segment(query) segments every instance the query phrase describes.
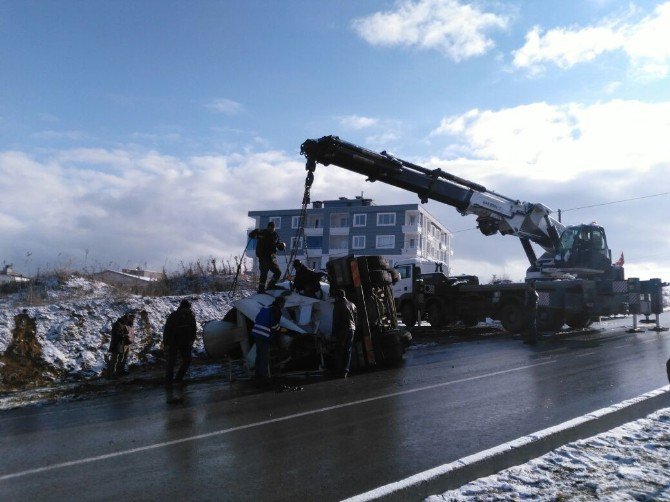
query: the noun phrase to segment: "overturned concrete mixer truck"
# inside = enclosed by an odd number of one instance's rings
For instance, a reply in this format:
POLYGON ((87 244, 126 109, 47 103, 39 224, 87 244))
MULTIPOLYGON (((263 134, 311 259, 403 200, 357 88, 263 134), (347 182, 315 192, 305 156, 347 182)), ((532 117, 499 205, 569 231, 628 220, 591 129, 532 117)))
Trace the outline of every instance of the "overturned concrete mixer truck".
POLYGON ((291 290, 291 281, 278 283, 276 288, 235 301, 234 306, 224 317, 223 321, 211 321, 203 327, 204 346, 208 355, 215 359, 229 358, 234 359, 245 358, 249 368, 253 368, 255 360, 255 347, 250 334, 253 323, 260 309, 271 304, 277 296, 285 296, 286 302, 280 322, 280 335, 271 348, 271 367, 274 374, 295 371, 313 371, 332 368, 337 354, 337 341, 332 332, 333 300, 330 296, 330 289, 343 289, 348 299, 356 305, 358 312, 358 320, 352 355, 352 371, 374 367, 392 367, 402 363, 403 355, 412 338, 408 330, 398 327, 396 312, 391 285, 399 279, 398 272, 389 267, 387 260, 380 256, 348 256, 330 260, 327 265, 329 283, 321 283, 321 298, 308 297, 291 290))

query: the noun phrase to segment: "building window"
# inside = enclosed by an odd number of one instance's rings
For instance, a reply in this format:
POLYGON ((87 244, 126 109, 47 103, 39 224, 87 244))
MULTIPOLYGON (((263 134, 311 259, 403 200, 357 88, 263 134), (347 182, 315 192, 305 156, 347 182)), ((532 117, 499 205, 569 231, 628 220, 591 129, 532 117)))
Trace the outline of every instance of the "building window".
POLYGON ((291 237, 291 249, 303 249, 303 240, 301 236, 301 238, 291 237))
POLYGON ((281 227, 281 217, 269 217, 269 222, 273 222, 275 226, 275 229, 280 229, 281 227))
POLYGON ((364 249, 366 246, 366 237, 361 235, 354 235, 356 236, 352 236, 352 249, 364 249))
POLYGON ((330 236, 329 241, 329 247, 330 251, 339 251, 348 249, 348 236, 330 236))
POLYGON ((409 240, 409 248, 411 249, 415 248, 415 240, 416 239, 412 238, 410 239, 409 240))
POLYGON ((377 226, 391 226, 395 225, 395 221, 396 213, 377 213, 377 226))
POLYGON ((321 236, 307 236, 306 239, 307 248, 310 249, 322 249, 323 241, 323 237, 321 236))
POLYGON ((295 229, 299 228, 300 220, 300 216, 292 216, 291 224, 291 228, 294 229, 295 229))
POLYGON ((409 217, 409 221, 408 225, 413 226, 416 224, 416 216, 414 215, 410 215, 409 217))
POLYGON ((330 228, 345 228, 349 226, 348 219, 348 214, 344 213, 335 213, 330 215, 330 228))
POLYGON ((356 227, 362 227, 366 226, 367 218, 367 214, 354 214, 353 219, 353 226, 356 227))
POLYGON ((378 235, 376 238, 376 249, 387 249, 395 247, 395 235, 378 235))

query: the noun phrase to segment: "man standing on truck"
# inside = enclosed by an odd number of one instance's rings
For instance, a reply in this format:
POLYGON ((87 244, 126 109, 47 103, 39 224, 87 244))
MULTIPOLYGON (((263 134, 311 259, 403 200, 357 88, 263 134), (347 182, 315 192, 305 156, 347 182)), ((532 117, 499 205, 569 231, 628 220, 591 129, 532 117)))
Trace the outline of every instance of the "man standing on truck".
POLYGON ((257 385, 268 385, 270 376, 269 367, 269 356, 271 339, 277 335, 281 318, 281 311, 285 304, 286 300, 285 296, 278 296, 269 307, 263 307, 256 316, 251 333, 256 345, 255 372, 255 377, 257 385))
POLYGON ((527 329, 524 341, 525 344, 534 345, 537 343, 537 305, 538 307, 539 296, 535 288, 535 284, 530 282, 525 294, 525 306, 527 314, 527 329))
POLYGON ((341 377, 347 378, 350 368, 351 356, 356 326, 357 320, 357 310, 355 305, 346 298, 345 292, 341 289, 337 289, 332 292, 335 299, 333 313, 333 327, 332 331, 337 341, 339 346, 341 357, 339 364, 341 364, 341 377))
POLYGON ((272 289, 281 276, 281 271, 277 263, 276 251, 285 249, 285 244, 280 240, 279 236, 275 230, 275 223, 271 220, 265 229, 254 229, 249 233, 249 237, 257 239, 256 251, 256 255, 259 261, 260 278, 259 281, 258 293, 264 293, 266 289, 266 284, 268 273, 270 270, 273 274, 267 289, 272 289))

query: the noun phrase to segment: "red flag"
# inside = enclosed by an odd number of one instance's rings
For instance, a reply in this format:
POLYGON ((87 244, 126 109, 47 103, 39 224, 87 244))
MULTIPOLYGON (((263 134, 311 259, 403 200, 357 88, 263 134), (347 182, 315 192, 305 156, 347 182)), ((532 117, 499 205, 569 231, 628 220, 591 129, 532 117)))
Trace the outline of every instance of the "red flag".
POLYGON ((622 251, 620 258, 613 264, 613 266, 618 267, 622 267, 624 264, 624 255, 622 251))

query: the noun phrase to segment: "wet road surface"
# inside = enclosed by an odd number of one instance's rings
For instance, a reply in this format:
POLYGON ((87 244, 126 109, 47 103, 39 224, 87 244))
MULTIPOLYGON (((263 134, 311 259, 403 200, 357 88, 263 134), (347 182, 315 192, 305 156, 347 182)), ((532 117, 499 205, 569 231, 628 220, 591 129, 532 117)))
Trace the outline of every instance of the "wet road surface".
MULTIPOLYGON (((561 335, 530 348, 509 336, 487 337, 449 343, 423 343, 407 352, 403 368, 356 375, 346 380, 329 380, 306 386, 302 392, 277 393, 249 393, 246 381, 229 384, 216 381, 186 386, 183 405, 168 405, 163 388, 152 388, 85 401, 0 412, 0 500, 113 499, 151 500, 166 497, 178 499, 257 500, 339 500, 397 480, 666 385, 665 361, 670 357, 670 333, 662 332, 626 333, 624 327, 632 323, 631 318, 599 324, 597 332, 561 335)), ((670 315, 663 314, 661 323, 670 322, 670 315)))

